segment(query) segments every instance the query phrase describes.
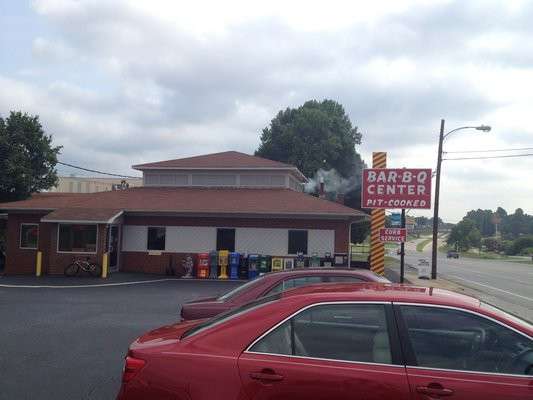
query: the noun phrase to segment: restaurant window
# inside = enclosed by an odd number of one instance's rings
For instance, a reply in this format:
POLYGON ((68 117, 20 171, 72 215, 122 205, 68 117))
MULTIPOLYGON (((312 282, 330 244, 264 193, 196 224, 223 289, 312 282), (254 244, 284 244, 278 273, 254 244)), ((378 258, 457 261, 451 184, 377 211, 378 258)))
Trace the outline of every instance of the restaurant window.
POLYGON ((288 254, 296 254, 300 253, 307 254, 308 250, 308 232, 305 230, 289 230, 288 235, 288 254))
POLYGON ((147 249, 149 250, 160 251, 165 250, 166 227, 148 227, 147 249))
POLYGON ((231 252, 235 252, 235 229, 221 228, 217 228, 217 243, 216 245, 217 251, 223 250, 227 250, 231 252))
POLYGON ((89 224, 59 224, 58 247, 58 251, 64 252, 87 253, 96 253, 97 233, 97 225, 89 224))
POLYGON ((38 245, 39 228, 39 224, 21 224, 20 235, 20 248, 25 249, 37 249, 38 245))

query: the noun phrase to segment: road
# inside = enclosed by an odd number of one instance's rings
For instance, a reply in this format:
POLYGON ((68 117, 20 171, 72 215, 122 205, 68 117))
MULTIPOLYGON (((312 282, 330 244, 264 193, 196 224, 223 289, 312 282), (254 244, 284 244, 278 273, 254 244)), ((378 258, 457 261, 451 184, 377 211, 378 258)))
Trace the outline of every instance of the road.
MULTIPOLYGON (((533 322, 533 264, 526 264, 497 260, 485 260, 469 258, 447 259, 445 254, 439 252, 437 263, 439 276, 479 292, 479 297, 488 302, 528 320, 533 322)), ((427 245, 422 252, 416 252, 416 242, 406 243, 406 263, 414 266, 418 265, 418 260, 423 258, 431 262, 431 244, 427 245)))

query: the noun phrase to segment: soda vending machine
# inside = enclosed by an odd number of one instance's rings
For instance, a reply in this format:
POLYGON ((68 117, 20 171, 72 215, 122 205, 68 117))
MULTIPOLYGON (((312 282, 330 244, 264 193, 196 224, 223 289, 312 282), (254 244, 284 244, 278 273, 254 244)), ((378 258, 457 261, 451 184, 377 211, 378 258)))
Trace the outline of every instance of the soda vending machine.
POLYGON ((209 265, 210 271, 209 278, 212 279, 217 279, 218 275, 218 252, 216 251, 211 251, 209 254, 209 265))
POLYGON ((270 256, 265 256, 265 255, 260 258, 259 276, 260 275, 262 275, 266 273, 270 272, 271 268, 271 263, 272 257, 270 256))
POLYGON ((228 273, 227 273, 229 261, 229 251, 227 250, 220 250, 218 253, 218 261, 220 268, 220 275, 217 277, 220 279, 228 279, 228 273))
POLYGON ((248 278, 250 279, 254 279, 258 276, 259 268, 259 254, 249 254, 248 257, 248 278))
POLYGON ((240 263, 238 269, 238 275, 239 279, 243 279, 244 280, 248 279, 248 259, 243 253, 240 258, 240 263))
POLYGON ((229 259, 230 279, 237 279, 239 278, 238 273, 240 262, 240 253, 236 252, 230 252, 229 255, 229 259))
POLYGON ((209 253, 199 253, 198 256, 198 265, 196 268, 196 277, 199 278, 204 279, 209 278, 209 253))
POLYGON ((194 261, 192 255, 188 254, 182 260, 182 266, 184 273, 183 277, 181 278, 189 279, 193 277, 193 273, 194 261))

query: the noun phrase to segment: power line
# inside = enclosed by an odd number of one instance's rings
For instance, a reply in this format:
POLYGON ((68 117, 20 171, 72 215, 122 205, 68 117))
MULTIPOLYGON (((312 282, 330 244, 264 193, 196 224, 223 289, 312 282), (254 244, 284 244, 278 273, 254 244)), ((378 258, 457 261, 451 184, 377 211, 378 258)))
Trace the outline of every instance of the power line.
POLYGON ((135 176, 123 175, 119 174, 104 172, 96 170, 89 169, 87 168, 81 167, 67 163, 57 161, 57 164, 59 164, 73 168, 89 172, 91 172, 105 175, 118 177, 125 178, 132 178, 137 179, 141 177, 135 176))
POLYGON ((470 160, 487 159, 508 158, 516 157, 520 157, 533 156, 533 153, 528 153, 524 154, 510 155, 496 156, 476 157, 453 158, 450 159, 446 158, 442 160, 447 160, 451 161, 456 160, 470 160))
POLYGON ((461 151, 443 151, 443 153, 474 153, 493 152, 499 152, 512 151, 516 151, 533 150, 533 147, 528 147, 524 148, 520 148, 504 149, 484 150, 461 151))

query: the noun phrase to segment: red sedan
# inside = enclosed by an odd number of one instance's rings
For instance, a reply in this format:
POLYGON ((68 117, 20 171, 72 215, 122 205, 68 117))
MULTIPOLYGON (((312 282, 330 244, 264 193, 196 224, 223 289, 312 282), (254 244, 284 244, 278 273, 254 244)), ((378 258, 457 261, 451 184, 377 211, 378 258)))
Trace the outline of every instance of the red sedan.
POLYGON ((362 269, 310 269, 304 268, 268 273, 258 278, 236 288, 221 296, 196 300, 183 305, 181 311, 181 320, 189 320, 207 318, 211 317, 264 296, 270 295, 305 285, 321 283, 342 282, 349 283, 372 282, 390 283, 389 280, 368 270, 362 269))
POLYGON ((324 284, 307 286, 260 299, 206 321, 192 321, 157 329, 136 340, 128 352, 119 399, 238 400, 252 399, 335 400, 426 400, 446 398, 457 400, 524 400, 533 398, 533 326, 476 299, 444 290, 384 284, 324 284))

